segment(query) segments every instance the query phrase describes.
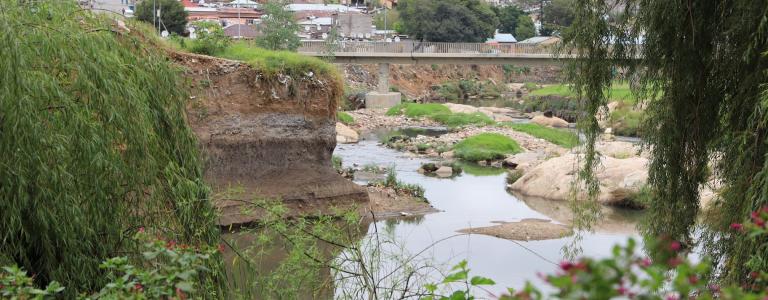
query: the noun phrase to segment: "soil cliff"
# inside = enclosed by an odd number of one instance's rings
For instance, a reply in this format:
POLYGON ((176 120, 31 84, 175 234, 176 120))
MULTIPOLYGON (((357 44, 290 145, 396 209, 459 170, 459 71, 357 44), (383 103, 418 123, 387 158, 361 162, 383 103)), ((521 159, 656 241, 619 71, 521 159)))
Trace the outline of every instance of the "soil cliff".
POLYGON ((190 100, 187 106, 188 120, 206 156, 205 177, 219 196, 213 201, 221 211, 220 225, 248 223, 259 219, 261 212, 248 204, 255 198, 279 198, 296 214, 327 213, 330 208, 351 205, 364 207, 369 197, 364 189, 338 175, 332 168, 331 157, 336 144, 335 122, 337 102, 342 92, 337 78, 309 73, 303 74, 270 74, 241 62, 185 53, 171 53, 172 58, 184 68, 190 89, 190 100), (238 193, 223 193, 237 187, 238 193))

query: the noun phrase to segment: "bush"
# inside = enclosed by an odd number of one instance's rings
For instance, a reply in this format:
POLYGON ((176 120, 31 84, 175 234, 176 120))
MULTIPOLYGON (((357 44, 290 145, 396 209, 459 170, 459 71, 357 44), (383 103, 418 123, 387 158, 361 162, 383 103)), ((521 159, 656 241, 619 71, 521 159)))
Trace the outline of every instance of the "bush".
POLYGON ((531 123, 526 124, 514 123, 506 123, 502 125, 512 128, 514 130, 526 133, 538 138, 543 139, 557 145, 567 148, 571 148, 578 145, 578 138, 576 134, 570 131, 566 130, 552 128, 531 123))
POLYGON ((464 139, 453 147, 456 157, 469 161, 479 161, 499 159, 506 157, 506 155, 520 153, 522 149, 515 140, 503 135, 494 133, 484 133, 464 139))
POLYGON ((338 112, 337 113, 337 117, 338 121, 344 124, 349 125, 354 123, 355 121, 353 117, 347 113, 345 112, 340 111, 338 112))
POLYGON ((332 158, 331 163, 332 161, 332 165, 337 172, 341 172, 342 171, 342 167, 343 161, 341 157, 336 155, 333 155, 332 158))
POLYGON ((226 36, 222 28, 218 23, 210 21, 199 21, 192 24, 198 29, 195 31, 197 38, 181 45, 189 44, 189 50, 194 53, 209 55, 215 55, 220 53, 226 49, 230 44, 230 40, 228 36, 226 36))
POLYGON ((520 170, 512 170, 508 172, 506 180, 507 184, 509 185, 513 184, 525 174, 520 170))
POLYGON ((613 131, 613 134, 624 136, 641 136, 641 128, 644 112, 632 110, 631 108, 625 107, 620 107, 610 113, 609 121, 613 131))

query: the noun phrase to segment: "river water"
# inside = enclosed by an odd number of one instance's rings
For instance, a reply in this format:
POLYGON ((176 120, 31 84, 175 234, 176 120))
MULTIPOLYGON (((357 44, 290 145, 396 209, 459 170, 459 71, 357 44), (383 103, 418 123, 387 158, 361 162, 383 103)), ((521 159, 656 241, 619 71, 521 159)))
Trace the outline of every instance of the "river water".
MULTIPOLYGON (((546 219, 558 223, 567 222, 570 210, 565 202, 517 197, 506 190, 506 171, 483 167, 467 168, 460 176, 446 179, 425 176, 416 172, 421 164, 430 160, 383 147, 379 144, 375 135, 367 135, 359 144, 341 144, 336 147, 334 154, 342 158, 344 167, 372 164, 394 167, 399 180, 407 183, 418 184, 425 188, 425 196, 433 206, 441 211, 414 220, 392 221, 380 221, 370 226, 369 233, 385 227, 392 229, 396 238, 407 252, 414 253, 429 249, 422 254, 440 265, 449 267, 462 260, 467 260, 472 275, 479 275, 493 279, 498 284, 488 290, 496 294, 506 291, 506 287, 521 288, 527 280, 541 285, 542 281, 537 274, 557 271, 557 263, 565 259, 563 249, 575 240, 571 237, 540 241, 511 241, 484 235, 465 235, 448 239, 433 245, 438 240, 455 235, 457 230, 472 227, 491 226, 500 221, 510 222, 530 218, 546 219)), ((638 218, 638 212, 611 209, 606 212, 603 222, 594 233, 584 233, 581 241, 576 243, 587 257, 600 257, 609 256, 613 245, 625 243, 629 237, 639 239, 633 227, 638 218)))

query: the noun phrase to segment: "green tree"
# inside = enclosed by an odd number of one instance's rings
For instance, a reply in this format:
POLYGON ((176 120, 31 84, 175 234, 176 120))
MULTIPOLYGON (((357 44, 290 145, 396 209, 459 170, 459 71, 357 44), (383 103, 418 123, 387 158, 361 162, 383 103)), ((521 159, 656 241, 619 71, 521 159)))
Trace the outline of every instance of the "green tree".
POLYGON ((135 15, 137 19, 146 22, 151 23, 155 22, 154 26, 155 26, 161 30, 167 30, 171 33, 175 33, 181 35, 185 34, 185 27, 187 23, 188 14, 184 9, 183 5, 178 0, 145 0, 138 3, 136 7, 135 15), (161 10, 161 14, 159 22, 156 19, 153 9, 161 10))
POLYGON ((543 8, 543 25, 547 28, 546 32, 550 33, 554 31, 562 31, 563 28, 570 26, 574 19, 574 14, 575 0, 553 0, 546 3, 543 8))
POLYGON ((221 26, 217 22, 207 21, 200 21, 193 23, 197 30, 195 31, 197 38, 191 42, 190 51, 200 54, 210 55, 214 55, 226 49, 230 42, 230 38, 226 36, 221 26))
POLYGON ((498 24, 498 20, 495 14, 488 4, 480 0, 446 0, 442 1, 422 0, 405 0, 398 3, 404 31, 417 39, 436 42, 483 42, 492 36, 498 24))
POLYGON ((263 35, 257 39, 257 45, 263 48, 273 50, 286 50, 295 51, 300 45, 300 40, 297 34, 299 27, 292 13, 286 9, 286 5, 290 2, 286 0, 271 0, 264 5, 264 14, 261 30, 263 35))
POLYGON ((394 30, 398 31, 398 28, 402 28, 402 25, 400 19, 399 11, 395 9, 386 9, 386 21, 384 12, 380 12, 375 15, 373 19, 373 22, 377 29, 382 30, 386 29, 389 30, 394 30))
POLYGON ((493 9, 499 20, 499 24, 498 28, 500 32, 509 33, 515 33, 518 25, 518 21, 520 16, 526 14, 521 9, 516 6, 511 5, 500 7, 494 6, 493 9))
POLYGON ((108 16, 81 9, 74 1, 44 0, 40 1, 0 1, 0 50, 0 160, 0 261, 13 263, 33 274, 37 284, 42 287, 55 280, 66 286, 67 298, 74 298, 80 292, 91 292, 105 283, 105 270, 98 268, 101 261, 119 253, 134 253, 137 245, 128 238, 140 227, 154 228, 171 240, 193 245, 218 243, 216 215, 208 199, 209 190, 202 180, 202 163, 195 138, 185 121, 186 88, 150 31, 137 25, 119 35, 109 29, 120 30, 108 16))
POLYGON ((535 27, 533 22, 529 15, 520 15, 517 23, 517 27, 514 32, 515 32, 515 36, 518 41, 521 41, 529 38, 535 36, 535 27))
MULTIPOLYGON (((584 132, 586 154, 580 177, 594 198, 599 187, 592 171, 597 163, 594 145, 600 131, 595 114, 608 103, 606 92, 612 83, 616 68, 625 68, 630 78, 637 78, 635 92, 645 100, 646 111, 643 130, 650 155, 649 180, 651 199, 641 230, 648 240, 664 236, 677 240, 688 246, 701 246, 704 255, 712 256, 717 267, 711 274, 722 282, 749 285, 757 283, 748 270, 768 271, 768 236, 752 237, 734 233, 730 226, 747 218, 754 209, 768 205, 768 134, 767 125, 768 83, 768 45, 767 0, 745 0, 714 3, 710 1, 624 0, 618 2, 626 8, 612 20, 606 18, 616 6, 605 1, 578 0, 574 8, 574 22, 563 37, 568 50, 576 51, 581 59, 570 62, 568 76, 585 105, 580 127, 584 132), (701 212, 700 188, 710 180, 719 182, 718 196, 706 213, 706 224, 696 224, 701 212)), ((754 214, 752 218, 765 225, 765 220, 754 214)), ((576 220, 577 227, 588 224, 576 220)))

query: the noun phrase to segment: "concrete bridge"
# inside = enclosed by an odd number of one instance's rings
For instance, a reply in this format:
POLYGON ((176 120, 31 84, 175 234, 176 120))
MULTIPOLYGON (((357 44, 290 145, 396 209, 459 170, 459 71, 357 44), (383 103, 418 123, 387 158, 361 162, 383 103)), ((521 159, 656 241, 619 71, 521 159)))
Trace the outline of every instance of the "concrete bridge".
MULTIPOLYGON (((368 64, 379 64, 379 80, 377 91, 369 93, 366 100, 367 107, 390 107, 400 102, 400 94, 389 92, 389 64, 463 64, 473 65, 486 64, 524 66, 561 65, 562 61, 554 56, 554 47, 550 45, 520 44, 453 43, 421 42, 410 41, 404 42, 358 42, 342 41, 335 44, 329 44, 324 41, 304 41, 297 52, 308 56, 325 57, 333 56, 333 63, 368 64)), ((571 58, 570 54, 559 58, 571 58)))

